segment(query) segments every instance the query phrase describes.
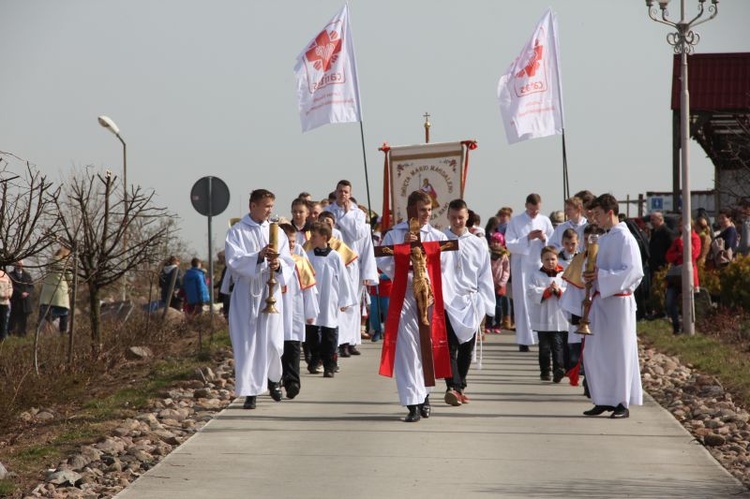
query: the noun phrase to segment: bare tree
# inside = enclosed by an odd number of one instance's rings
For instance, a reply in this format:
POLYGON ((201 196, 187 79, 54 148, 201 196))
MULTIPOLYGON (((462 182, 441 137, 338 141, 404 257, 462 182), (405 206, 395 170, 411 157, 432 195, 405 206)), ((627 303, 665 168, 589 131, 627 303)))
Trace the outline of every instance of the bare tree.
POLYGON ((55 243, 56 232, 61 222, 57 205, 60 189, 54 188, 53 184, 31 166, 28 162, 16 171, 11 171, 10 165, 3 157, 4 153, 0 152, 0 162, 6 163, 0 170, 0 266, 10 265, 17 261, 32 257, 39 254, 55 243))
POLYGON ((126 200, 114 192, 122 193, 118 183, 109 171, 102 175, 90 167, 73 175, 64 190, 64 200, 60 202, 60 210, 63 214, 63 228, 65 243, 76 250, 78 261, 78 275, 88 288, 89 313, 93 349, 100 349, 102 341, 101 330, 101 304, 102 291, 108 286, 124 280, 129 273, 159 257, 163 241, 169 237, 174 227, 169 222, 171 215, 167 210, 153 205, 154 192, 145 192, 139 187, 130 186, 126 200))

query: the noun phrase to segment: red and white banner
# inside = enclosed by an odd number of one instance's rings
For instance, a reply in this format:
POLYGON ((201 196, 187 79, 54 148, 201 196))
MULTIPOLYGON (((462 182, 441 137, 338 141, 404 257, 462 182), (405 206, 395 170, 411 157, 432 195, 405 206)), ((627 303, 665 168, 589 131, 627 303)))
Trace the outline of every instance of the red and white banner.
POLYGON ((355 55, 348 15, 348 5, 344 5, 341 11, 332 18, 320 32, 303 50, 299 55, 294 69, 296 76, 300 117, 303 131, 304 132, 329 123, 344 123, 361 121, 361 112, 355 55))
POLYGON ((549 136, 562 133, 564 120, 563 115, 562 88, 559 65, 559 49, 556 14, 549 8, 536 27, 534 32, 520 54, 500 79, 498 85, 498 97, 507 139, 510 144, 525 140, 549 136))

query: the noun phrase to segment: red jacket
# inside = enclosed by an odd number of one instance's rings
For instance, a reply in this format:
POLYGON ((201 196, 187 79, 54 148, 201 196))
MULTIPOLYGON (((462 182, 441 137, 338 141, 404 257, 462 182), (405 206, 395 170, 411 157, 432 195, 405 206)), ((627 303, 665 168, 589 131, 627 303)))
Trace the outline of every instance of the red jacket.
MULTIPOLYGON (((666 254, 666 260, 673 265, 679 265, 683 264, 683 241, 681 236, 674 239, 666 254)), ((701 244, 700 238, 694 230, 691 230, 691 242, 693 269, 694 287, 699 287, 699 280, 696 262, 700 256, 701 244)))

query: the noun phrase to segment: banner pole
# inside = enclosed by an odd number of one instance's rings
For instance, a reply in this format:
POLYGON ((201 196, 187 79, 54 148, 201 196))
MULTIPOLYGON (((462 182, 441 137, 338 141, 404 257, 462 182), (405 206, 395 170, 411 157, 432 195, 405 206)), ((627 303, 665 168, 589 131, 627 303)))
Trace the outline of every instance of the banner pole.
MULTIPOLYGON (((364 167, 366 188, 367 197, 368 217, 367 222, 371 224, 371 220, 370 220, 372 212, 370 194, 369 178, 367 165, 365 144, 363 126, 363 121, 360 121, 360 129, 362 150, 364 167)), ((371 226, 371 232, 372 230, 372 224, 371 226)))
POLYGON ((563 126, 562 131, 562 152, 563 174, 563 206, 565 201, 570 197, 568 172, 567 163, 566 145, 565 136, 565 130, 563 126))

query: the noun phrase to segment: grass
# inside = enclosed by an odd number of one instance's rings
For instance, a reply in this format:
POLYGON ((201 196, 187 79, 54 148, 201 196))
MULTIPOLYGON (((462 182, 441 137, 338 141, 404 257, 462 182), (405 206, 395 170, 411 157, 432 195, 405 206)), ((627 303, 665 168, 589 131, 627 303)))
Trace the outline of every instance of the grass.
POLYGON ((732 393, 735 402, 744 407, 750 407, 750 356, 745 348, 735 343, 722 341, 719 337, 706 336, 698 332, 693 336, 674 336, 671 331, 671 326, 661 320, 651 322, 639 322, 638 327, 638 335, 646 344, 660 352, 678 357, 683 364, 687 364, 703 373, 715 376, 728 391, 732 393))
POLYGON ((82 407, 88 416, 99 421, 118 418, 131 415, 132 411, 146 407, 150 399, 159 396, 161 392, 176 381, 188 379, 193 376, 196 370, 204 365, 207 359, 205 351, 188 357, 175 358, 155 363, 146 379, 142 379, 132 386, 122 388, 103 398, 92 399, 85 402, 82 407))
POLYGON ((16 487, 11 481, 7 480, 0 480, 0 497, 6 497, 12 495, 16 491, 16 487))
MULTIPOLYGON (((162 397, 167 389, 176 382, 195 378, 197 369, 214 363, 220 351, 230 344, 227 330, 216 330, 210 346, 205 333, 202 351, 198 352, 195 331, 177 331, 160 339, 155 348, 155 357, 144 362, 122 362, 119 356, 104 357, 100 364, 71 369, 56 368, 58 359, 51 356, 44 366, 50 370, 46 379, 28 375, 23 380, 19 377, 28 370, 29 357, 18 355, 29 345, 19 344, 16 351, 0 351, 0 373, 12 380, 17 379, 26 396, 18 398, 13 411, 6 408, 6 433, 0 435, 0 442, 10 442, 10 446, 4 450, 3 463, 8 470, 18 473, 18 479, 0 480, 0 497, 15 497, 41 480, 41 470, 56 466, 83 445, 92 443, 111 434, 111 430, 124 418, 131 417, 148 406, 150 399, 162 397), (14 422, 17 414, 32 407, 45 407, 62 416, 46 424, 20 425, 14 422), (50 392, 39 389, 50 385, 53 379, 55 389, 50 392)), ((144 344, 135 339, 129 344, 144 344)), ((3 395, 13 395, 6 390, 3 395)))

